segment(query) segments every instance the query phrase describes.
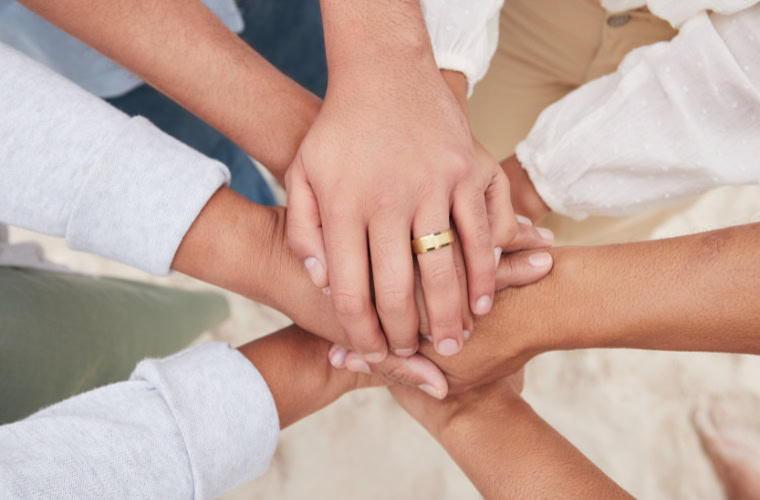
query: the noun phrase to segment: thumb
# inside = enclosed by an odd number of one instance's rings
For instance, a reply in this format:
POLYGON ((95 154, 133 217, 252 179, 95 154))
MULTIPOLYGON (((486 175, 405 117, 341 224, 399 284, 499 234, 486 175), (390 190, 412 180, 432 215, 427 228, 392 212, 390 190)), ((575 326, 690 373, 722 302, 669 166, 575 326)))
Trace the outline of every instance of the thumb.
POLYGON ((307 178, 300 151, 286 175, 287 206, 286 229, 289 246, 298 258, 303 262, 312 281, 315 285, 329 293, 326 255, 320 215, 317 199, 307 178))

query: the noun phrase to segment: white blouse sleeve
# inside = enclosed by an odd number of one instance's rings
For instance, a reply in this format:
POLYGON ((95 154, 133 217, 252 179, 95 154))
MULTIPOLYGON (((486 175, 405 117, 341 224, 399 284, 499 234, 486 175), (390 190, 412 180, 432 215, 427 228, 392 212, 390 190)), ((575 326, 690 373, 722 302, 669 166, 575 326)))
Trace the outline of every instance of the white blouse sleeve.
POLYGON ((236 350, 223 343, 208 343, 195 346, 164 360, 146 360, 139 364, 129 381, 109 385, 77 396, 47 408, 23 420, 0 427, 0 498, 181 498, 212 499, 240 484, 264 473, 268 467, 276 446, 279 430, 278 416, 273 398, 263 378, 251 363, 236 350))
POLYGON ((430 36, 438 68, 463 72, 467 78, 468 86, 468 97, 472 92, 475 84, 485 76, 498 43, 499 14, 504 0, 421 0, 421 4, 430 36))
POLYGON ((756 183, 760 181, 760 83, 760 5, 730 16, 699 14, 684 24, 679 34, 670 42, 662 42, 634 50, 622 62, 617 72, 588 83, 546 109, 540 116, 526 140, 517 146, 517 155, 543 199, 554 211, 577 218, 593 215, 619 216, 661 207, 721 185, 756 183))
POLYGON ((64 237, 71 248, 96 254, 158 274, 167 274, 178 247, 189 228, 211 196, 231 178, 226 165, 209 158, 164 133, 142 117, 131 118, 43 65, 0 43, 0 201, 0 221, 54 236, 64 237))

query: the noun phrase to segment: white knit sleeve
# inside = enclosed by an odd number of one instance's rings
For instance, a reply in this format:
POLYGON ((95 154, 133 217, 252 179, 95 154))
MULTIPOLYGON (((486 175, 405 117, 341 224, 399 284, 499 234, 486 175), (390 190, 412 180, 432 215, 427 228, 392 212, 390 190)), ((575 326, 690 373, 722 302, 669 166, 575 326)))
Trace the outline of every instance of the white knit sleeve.
POLYGON ((592 214, 618 216, 661 207, 721 185, 755 183, 760 181, 760 78, 760 5, 730 16, 699 14, 685 24, 674 40, 643 47, 630 53, 621 64, 617 72, 588 83, 545 110, 524 142, 518 145, 517 155, 543 199, 555 211, 578 218, 592 214))
POLYGON ((467 78, 469 96, 472 92, 475 84, 485 76, 498 43, 499 15, 503 0, 420 0, 430 35, 435 57, 439 68, 463 72, 467 78))
POLYGON ((190 226, 215 191, 230 180, 229 170, 221 163, 208 158, 164 133, 142 117, 131 118, 42 65, 0 43, 0 217, 0 221, 51 235, 65 237, 70 247, 93 253, 158 274, 167 273, 177 249, 190 226))
POLYGON ((275 404, 264 380, 252 364, 236 350, 223 343, 198 344, 165 360, 150 360, 140 363, 129 381, 109 385, 77 396, 47 408, 21 421, 0 427, 0 499, 50 498, 180 498, 213 499, 237 485, 261 475, 268 467, 277 442, 279 425, 275 404))

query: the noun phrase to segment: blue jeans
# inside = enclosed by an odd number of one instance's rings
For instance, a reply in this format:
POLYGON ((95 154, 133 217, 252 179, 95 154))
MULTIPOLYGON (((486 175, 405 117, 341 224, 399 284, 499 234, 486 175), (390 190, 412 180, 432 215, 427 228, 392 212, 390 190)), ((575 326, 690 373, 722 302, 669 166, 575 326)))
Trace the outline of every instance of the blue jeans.
MULTIPOLYGON (((246 25, 241 38, 281 71, 320 97, 324 97, 327 85, 327 69, 320 10, 318 0, 237 0, 246 25)), ((266 205, 275 205, 276 201, 268 185, 245 152, 213 128, 148 85, 143 85, 122 96, 107 101, 131 116, 141 115, 149 119, 160 129, 204 154, 227 165, 231 172, 231 188, 252 201, 266 205)))

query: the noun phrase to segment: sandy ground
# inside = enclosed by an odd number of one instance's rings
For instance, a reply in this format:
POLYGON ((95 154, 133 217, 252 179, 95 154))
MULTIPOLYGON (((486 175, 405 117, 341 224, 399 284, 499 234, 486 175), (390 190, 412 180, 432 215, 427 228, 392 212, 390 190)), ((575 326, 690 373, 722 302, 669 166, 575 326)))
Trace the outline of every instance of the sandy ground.
MULTIPOLYGON (((760 396, 760 359, 741 355, 664 353, 623 350, 595 350, 545 354, 528 365, 525 396, 538 412, 622 486, 641 499, 721 499, 722 491, 700 448, 688 415, 702 396, 730 391, 746 391, 760 396)), ((467 479, 431 438, 396 406, 384 390, 374 389, 348 395, 331 407, 285 431, 269 472, 263 477, 228 494, 227 499, 261 498, 294 499, 472 499, 481 497, 467 479)), ((658 238, 760 220, 760 186, 720 189, 665 212, 617 220, 596 219, 580 223, 555 216, 545 224, 555 230, 560 244, 593 244, 658 238)), ((53 261, 64 263, 77 270, 191 288, 209 287, 183 275, 153 278, 133 269, 66 249, 62 241, 12 229, 11 241, 40 240, 53 261)), ((229 340, 234 346, 288 324, 288 320, 278 313, 228 292, 232 313, 231 320, 203 337, 229 340)))

